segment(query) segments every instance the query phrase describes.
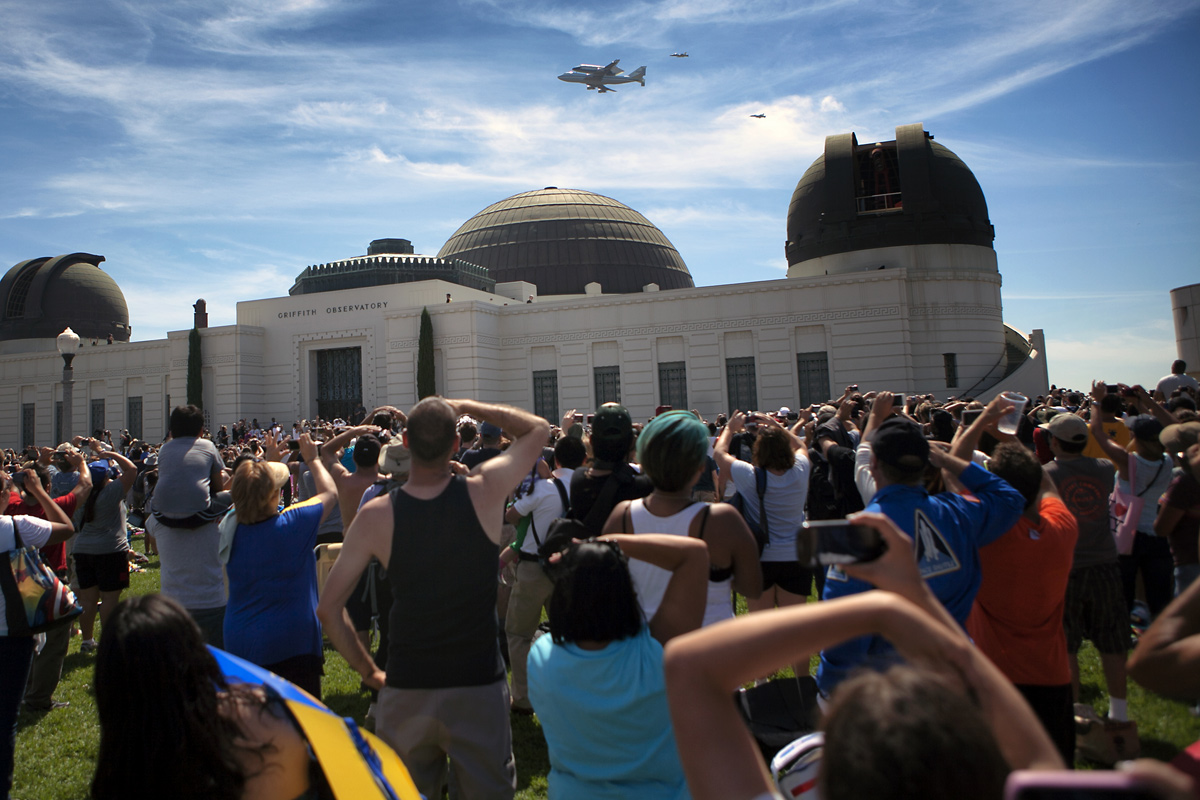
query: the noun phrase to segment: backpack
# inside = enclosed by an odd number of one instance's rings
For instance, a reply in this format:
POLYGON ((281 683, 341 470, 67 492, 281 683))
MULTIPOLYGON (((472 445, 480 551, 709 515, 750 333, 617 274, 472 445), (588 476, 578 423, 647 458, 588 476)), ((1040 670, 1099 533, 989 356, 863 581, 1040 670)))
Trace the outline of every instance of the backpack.
POLYGON ((754 536, 760 557, 769 540, 769 525, 765 514, 764 503, 767 481, 767 474, 764 468, 754 467, 757 494, 758 500, 759 522, 753 522, 745 512, 745 499, 740 492, 734 495, 730 502, 743 518, 754 536))
POLYGON ((806 518, 815 520, 842 519, 845 515, 840 512, 838 499, 831 480, 831 464, 814 448, 808 452, 812 468, 805 508, 806 518))
POLYGON ((610 475, 592 507, 586 519, 580 520, 573 518, 565 487, 557 477, 553 479, 562 500, 564 509, 563 516, 555 519, 549 527, 544 541, 539 538, 531 519, 531 531, 538 546, 539 561, 547 575, 552 581, 556 581, 564 574, 561 562, 554 563, 550 560, 552 556, 568 547, 574 539, 584 540, 591 537, 590 530, 602 524, 611 506, 619 484, 616 472, 610 475))

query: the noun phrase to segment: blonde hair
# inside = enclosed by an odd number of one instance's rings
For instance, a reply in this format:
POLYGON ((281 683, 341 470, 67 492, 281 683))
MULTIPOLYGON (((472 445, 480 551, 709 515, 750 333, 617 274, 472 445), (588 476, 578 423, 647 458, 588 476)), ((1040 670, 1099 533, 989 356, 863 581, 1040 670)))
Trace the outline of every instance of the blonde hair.
POLYGON ((276 462, 252 461, 248 460, 239 465, 233 477, 231 491, 235 512, 239 523, 252 524, 263 521, 277 514, 280 489, 287 478, 287 467, 276 462))

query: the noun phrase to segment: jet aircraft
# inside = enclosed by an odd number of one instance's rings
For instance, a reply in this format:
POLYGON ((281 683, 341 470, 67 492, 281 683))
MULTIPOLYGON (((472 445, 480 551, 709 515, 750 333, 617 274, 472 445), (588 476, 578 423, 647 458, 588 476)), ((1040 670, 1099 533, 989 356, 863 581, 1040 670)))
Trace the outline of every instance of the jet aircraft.
POLYGON ((689 57, 689 53, 685 51, 681 53, 677 52, 670 54, 670 57, 681 58, 685 58, 689 57))
POLYGON ((763 112, 759 114, 754 114, 750 115, 751 118, 764 119, 766 118, 766 116, 763 112))
POLYGON ((627 75, 623 74, 623 70, 617 67, 619 58, 604 66, 583 64, 575 67, 570 71, 559 75, 557 79, 567 82, 586 84, 588 90, 597 90, 601 93, 615 91, 608 86, 612 84, 620 84, 636 82, 644 86, 646 66, 642 66, 627 75))

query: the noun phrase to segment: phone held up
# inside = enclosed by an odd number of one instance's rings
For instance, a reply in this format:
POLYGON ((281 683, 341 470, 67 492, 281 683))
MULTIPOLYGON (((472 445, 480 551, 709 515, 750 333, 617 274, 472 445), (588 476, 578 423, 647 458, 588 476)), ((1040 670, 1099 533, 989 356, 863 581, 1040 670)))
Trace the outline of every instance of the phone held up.
POLYGON ((1098 771, 1091 772, 1069 771, 1016 771, 1011 773, 1006 783, 1005 800, 1161 800, 1163 795, 1147 786, 1144 780, 1135 775, 1116 771, 1098 771))
POLYGON ((850 523, 843 520, 819 520, 805 521, 798 532, 796 542, 797 558, 801 565, 809 567, 838 566, 875 561, 887 551, 887 545, 877 530, 867 526, 850 523))

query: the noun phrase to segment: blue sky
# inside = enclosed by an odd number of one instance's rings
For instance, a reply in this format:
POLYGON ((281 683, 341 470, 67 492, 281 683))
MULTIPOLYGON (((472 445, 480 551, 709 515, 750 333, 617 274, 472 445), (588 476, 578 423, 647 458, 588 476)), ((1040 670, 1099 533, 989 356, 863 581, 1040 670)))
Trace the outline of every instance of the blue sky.
POLYGON ((74 251, 98 252, 128 298, 135 341, 190 326, 191 302, 206 297, 212 325, 233 323, 236 301, 283 295, 304 266, 362 254, 371 239, 402 236, 430 255, 472 214, 510 194, 551 185, 605 193, 641 211, 673 240, 699 285, 783 277, 787 206, 794 186, 830 134, 856 130, 860 140, 892 139, 895 126, 919 121, 973 169, 987 197, 1004 287, 1005 319, 1020 330, 1045 329, 1052 382, 1080 387, 1091 377, 1149 383, 1167 372, 1175 351, 1168 290, 1200 280, 1200 88, 1200 0, 961 3, 695 0, 588 3, 482 0, 420 3, 355 0, 0 1, 0 265, 74 251), (600 96, 554 78, 577 63, 605 63, 615 57, 627 71, 646 64, 647 83, 600 96))

